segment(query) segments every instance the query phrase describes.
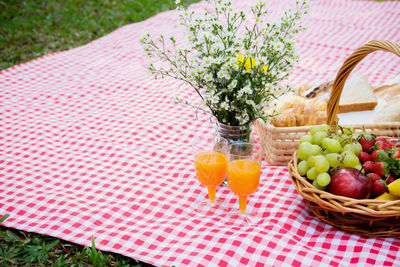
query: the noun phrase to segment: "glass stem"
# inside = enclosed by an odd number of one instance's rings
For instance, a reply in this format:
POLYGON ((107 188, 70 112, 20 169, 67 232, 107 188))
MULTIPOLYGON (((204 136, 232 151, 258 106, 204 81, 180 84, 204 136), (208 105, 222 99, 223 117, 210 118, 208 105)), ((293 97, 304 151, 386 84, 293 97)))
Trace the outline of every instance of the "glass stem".
POLYGON ((210 202, 213 205, 215 205, 216 188, 217 187, 208 187, 208 194, 210 202))
POLYGON ((239 207, 241 214, 245 214, 246 207, 247 203, 247 196, 245 195, 240 195, 239 198, 239 207))

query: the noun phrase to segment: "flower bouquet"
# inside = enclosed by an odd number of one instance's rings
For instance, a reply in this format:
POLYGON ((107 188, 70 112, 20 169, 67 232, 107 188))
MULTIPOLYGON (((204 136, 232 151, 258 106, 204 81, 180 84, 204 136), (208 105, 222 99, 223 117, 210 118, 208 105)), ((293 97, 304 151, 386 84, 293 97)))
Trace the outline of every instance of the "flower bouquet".
POLYGON ((292 88, 279 83, 287 77, 294 64, 298 59, 295 36, 303 28, 298 22, 302 15, 306 13, 308 7, 305 1, 296 1, 296 9, 285 11, 277 22, 269 22, 267 4, 263 1, 259 1, 252 6, 250 12, 234 10, 231 1, 221 0, 206 0, 208 7, 201 15, 182 6, 179 0, 176 0, 180 26, 184 28, 186 44, 178 47, 175 37, 166 38, 162 35, 154 39, 147 33, 141 40, 143 47, 148 56, 157 58, 162 62, 167 64, 160 65, 150 64, 149 69, 154 75, 163 77, 167 76, 175 78, 192 87, 197 93, 201 99, 200 105, 190 103, 184 99, 177 97, 175 101, 190 105, 214 117, 221 125, 249 127, 250 123, 259 118, 266 120, 272 114, 266 114, 264 110, 268 107, 277 96, 288 92, 292 88))

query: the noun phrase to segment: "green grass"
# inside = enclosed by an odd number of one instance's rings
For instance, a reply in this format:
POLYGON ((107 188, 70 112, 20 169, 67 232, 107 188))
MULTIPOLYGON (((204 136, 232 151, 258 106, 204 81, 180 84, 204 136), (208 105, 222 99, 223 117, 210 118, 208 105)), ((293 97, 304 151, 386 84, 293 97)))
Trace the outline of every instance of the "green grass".
MULTIPOLYGON (((29 0, 25 1, 17 0, 0 0, 0 70, 25 62, 49 53, 83 45, 108 33, 124 25, 143 20, 161 11, 175 8, 175 0, 98 0, 94 1, 80 0, 65 0, 61 1, 49 0, 29 0)), ((198 2, 198 0, 181 1, 187 3, 198 2)))
MULTIPOLYGON (((97 0, 93 1, 81 0, 65 0, 61 1, 53 0, 0 0, 0 70, 32 60, 43 55, 83 45, 108 33, 124 25, 143 20, 159 12, 175 8, 174 0, 97 0)), ((51 237, 0 226, 0 266, 146 266, 147 264, 138 261, 118 254, 103 252, 96 250, 93 242, 91 247, 85 247, 51 237)), ((194 3, 200 0, 187 0, 183 3, 194 3)), ((8 218, 4 216, 0 219, 0 223, 8 218)))
POLYGON ((147 264, 138 261, 118 254, 101 252, 95 248, 95 241, 92 237, 92 247, 85 247, 74 244, 52 237, 15 230, 1 226, 0 229, 0 266, 79 266, 147 266, 147 264))

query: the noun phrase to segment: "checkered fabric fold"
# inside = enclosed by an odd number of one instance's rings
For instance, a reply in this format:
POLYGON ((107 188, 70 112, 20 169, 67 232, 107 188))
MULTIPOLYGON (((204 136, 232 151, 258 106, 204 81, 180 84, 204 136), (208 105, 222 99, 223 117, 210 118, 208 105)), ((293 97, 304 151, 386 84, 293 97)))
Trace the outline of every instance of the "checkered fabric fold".
MULTIPOLYGON (((387 265, 400 264, 399 238, 365 238, 340 231, 320 221, 311 214, 292 185, 286 167, 263 166, 259 189, 249 197, 248 210, 260 214, 260 224, 249 226, 227 220, 225 214, 205 217, 193 211, 195 203, 208 197, 206 191, 195 178, 193 163, 191 159, 190 142, 194 136, 214 133, 214 124, 201 115, 197 120, 195 111, 189 107, 172 104, 178 90, 190 99, 197 99, 193 90, 171 79, 155 80, 146 67, 148 61, 139 43, 141 36, 148 31, 154 36, 162 33, 182 41, 182 33, 177 24, 177 14, 175 10, 159 14, 145 21, 125 26, 106 36, 81 47, 45 56, 0 72, 0 214, 11 214, 3 226, 49 235, 88 246, 93 235, 98 249, 115 252, 159 266, 178 265, 220 266, 341 265, 387 265)), ((298 37, 301 58, 289 80, 293 85, 312 84, 334 79, 336 72, 346 57, 359 46, 373 39, 387 39, 400 43, 400 2, 321 0, 311 2, 310 14, 302 20, 308 30, 298 37)), ((389 53, 376 52, 360 63, 356 70, 368 76, 372 84, 379 84, 399 73, 399 60, 389 53)), ((227 187, 221 186, 217 188, 217 197, 236 207, 236 197, 227 187)), ((284 10, 290 1, 268 1, 272 18, 284 10)), ((237 1, 233 4, 249 11, 250 1, 237 1)), ((190 7, 201 11, 206 5, 202 2, 190 7)))

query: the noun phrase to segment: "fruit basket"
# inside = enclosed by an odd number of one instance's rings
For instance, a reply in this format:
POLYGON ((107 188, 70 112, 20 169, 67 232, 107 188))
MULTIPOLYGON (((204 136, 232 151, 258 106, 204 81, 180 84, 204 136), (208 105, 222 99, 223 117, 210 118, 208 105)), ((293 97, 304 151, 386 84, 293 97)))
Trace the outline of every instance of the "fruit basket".
POLYGON ((324 222, 329 224, 344 231, 370 237, 388 237, 400 235, 400 200, 391 201, 371 199, 357 199, 335 195, 325 191, 318 189, 311 184, 303 177, 299 175, 297 168, 297 155, 295 151, 292 160, 288 163, 289 174, 296 189, 304 198, 308 207, 312 212, 315 215, 324 222))
MULTIPOLYGON (((265 155, 268 162, 272 165, 279 165, 283 166, 288 164, 297 148, 300 137, 308 133, 311 126, 287 127, 276 127, 259 119, 255 123, 255 128, 260 140, 265 155)), ((346 80, 352 71, 359 62, 369 54, 375 51, 381 50, 391 52, 400 57, 400 46, 390 41, 381 41, 373 40, 357 49, 347 58, 342 66, 339 70, 333 84, 331 94, 327 106, 327 123, 331 125, 336 123, 340 97, 346 80)), ((392 137, 400 135, 400 122, 391 123, 362 124, 344 125, 342 126, 353 127, 356 133, 373 133, 380 136, 387 136, 392 137)))
MULTIPOLYGON (((313 185, 304 177, 299 174, 296 150, 297 146, 292 146, 293 151, 288 166, 290 177, 297 191, 305 200, 306 204, 313 214, 326 223, 331 225, 344 231, 369 237, 391 237, 400 235, 400 199, 391 201, 375 199, 358 199, 336 195, 317 188, 313 185)), ((328 105, 328 119, 327 123, 332 127, 336 125, 337 117, 338 105, 345 81, 357 63, 370 53, 377 50, 382 50, 392 52, 400 57, 400 47, 389 41, 372 41, 358 49, 347 59, 339 71, 334 82, 333 88, 328 105)), ((362 125, 349 125, 354 128, 356 133, 362 133, 364 126, 366 132, 373 133, 378 136, 394 137, 399 136, 400 130, 400 124, 390 124, 362 125)), ((296 134, 300 136, 308 131, 304 128, 302 134, 299 130, 296 134)), ((285 130, 289 133, 289 128, 285 130)))

